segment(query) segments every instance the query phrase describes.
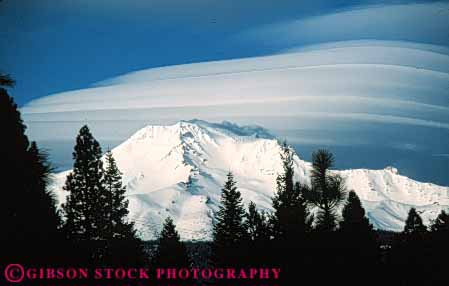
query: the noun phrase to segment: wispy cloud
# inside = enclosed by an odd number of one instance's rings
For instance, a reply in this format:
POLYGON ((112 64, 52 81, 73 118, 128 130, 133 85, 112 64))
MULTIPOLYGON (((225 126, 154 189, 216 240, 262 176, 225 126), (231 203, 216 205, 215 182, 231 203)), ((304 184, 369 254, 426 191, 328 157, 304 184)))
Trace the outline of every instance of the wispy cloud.
POLYGON ((299 46, 328 42, 352 40, 369 39, 418 42, 449 46, 449 3, 437 2, 438 3, 416 4, 387 5, 353 8, 345 11, 302 19, 271 24, 252 28, 239 34, 239 38, 255 41, 259 41, 265 45, 275 47, 281 50, 299 46))
POLYGON ((441 153, 439 154, 432 154, 433 157, 440 157, 449 158, 449 154, 445 153, 441 153))

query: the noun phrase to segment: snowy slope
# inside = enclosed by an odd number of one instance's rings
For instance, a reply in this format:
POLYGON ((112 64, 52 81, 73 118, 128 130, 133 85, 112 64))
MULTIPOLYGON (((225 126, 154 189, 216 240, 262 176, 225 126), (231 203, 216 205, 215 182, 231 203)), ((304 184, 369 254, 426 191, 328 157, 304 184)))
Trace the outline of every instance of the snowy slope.
MULTIPOLYGON (((119 146, 113 149, 113 153, 119 167, 124 174, 123 178, 128 187, 128 197, 130 201, 130 218, 135 221, 142 236, 150 240, 159 230, 162 222, 168 214, 173 217, 183 239, 210 239, 213 214, 217 209, 220 197, 220 190, 228 171, 233 171, 245 202, 254 201, 261 209, 270 209, 271 201, 275 188, 275 178, 281 171, 281 162, 279 156, 280 146, 277 140, 260 127, 242 127, 226 122, 218 124, 197 120, 187 122, 183 121, 170 126, 148 126, 140 130, 119 146)), ((400 231, 410 206, 416 206, 426 221, 435 217, 440 210, 449 206, 449 188, 427 183, 420 183, 400 175, 393 167, 382 170, 354 170, 338 171, 346 180, 347 189, 354 189, 361 198, 371 220, 375 227, 400 231)), ((304 183, 309 183, 310 164, 296 157, 295 164, 297 179, 304 183)), ((62 203, 67 193, 61 190, 68 171, 56 175, 55 190, 62 203)))

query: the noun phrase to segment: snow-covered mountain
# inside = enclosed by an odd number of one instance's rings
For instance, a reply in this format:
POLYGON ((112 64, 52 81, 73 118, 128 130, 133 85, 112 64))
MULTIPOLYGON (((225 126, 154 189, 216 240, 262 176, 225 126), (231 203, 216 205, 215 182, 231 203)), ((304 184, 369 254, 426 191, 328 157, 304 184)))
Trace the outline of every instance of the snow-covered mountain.
MULTIPOLYGON (((253 201, 262 209, 270 209, 275 187, 275 179, 282 169, 279 154, 281 145, 264 128, 251 126, 241 127, 228 122, 219 124, 196 120, 191 121, 182 121, 170 126, 148 126, 140 130, 122 144, 112 150, 114 156, 120 169, 123 173, 123 179, 128 188, 130 218, 135 221, 142 238, 152 239, 159 230, 162 222, 167 216, 173 217, 183 239, 197 239, 202 240, 210 238, 214 212, 218 208, 221 189, 229 170, 234 173, 245 203, 253 201)), ((389 167, 382 170, 369 170, 363 169, 338 171, 346 180, 347 190, 354 189, 362 200, 371 221, 378 229, 401 230, 408 211, 413 206, 417 208, 426 222, 435 217, 441 209, 449 207, 449 188, 427 183, 421 183, 400 175, 396 169, 389 167)), ((311 164, 295 156, 295 164, 297 180, 308 184, 311 164)), ((61 189, 69 170, 56 175, 55 190, 62 204, 67 193, 61 189)))
POLYGON ((347 156, 338 158, 341 165, 350 166, 354 163, 372 168, 380 168, 393 163, 410 176, 422 180, 449 185, 447 178, 449 135, 449 48, 404 42, 364 40, 323 44, 292 50, 288 53, 237 59, 194 63, 141 70, 104 81, 89 88, 55 94, 33 100, 21 108, 26 125, 28 136, 42 147, 51 151, 52 162, 61 170, 70 168, 72 141, 82 124, 88 124, 98 140, 106 146, 114 147, 148 124, 169 125, 184 119, 197 118, 214 122, 229 120, 239 124, 255 124, 263 126, 281 138, 287 138, 292 145, 308 147, 307 152, 320 146, 328 146, 337 152, 344 149, 345 154, 367 154, 368 156, 347 156), (366 162, 360 162, 359 157, 369 157, 366 162), (373 149, 381 151, 374 155, 373 149))

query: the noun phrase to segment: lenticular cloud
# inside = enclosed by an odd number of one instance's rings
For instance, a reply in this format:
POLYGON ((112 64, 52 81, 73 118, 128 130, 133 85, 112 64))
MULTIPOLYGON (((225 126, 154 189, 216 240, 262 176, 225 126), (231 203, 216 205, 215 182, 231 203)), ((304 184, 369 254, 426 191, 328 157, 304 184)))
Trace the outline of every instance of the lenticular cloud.
MULTIPOLYGON (((171 123, 183 119, 198 118, 212 120, 233 120, 238 122, 259 124, 271 127, 303 124, 311 127, 316 118, 342 120, 413 125, 449 130, 449 108, 446 101, 449 96, 449 53, 444 48, 431 46, 398 42, 352 41, 317 46, 307 49, 279 55, 173 66, 144 70, 104 81, 91 88, 52 95, 32 101, 22 109, 28 121, 33 122, 68 120, 75 121, 142 120, 155 123, 171 123)), ((128 131, 129 136, 136 129, 128 131)))

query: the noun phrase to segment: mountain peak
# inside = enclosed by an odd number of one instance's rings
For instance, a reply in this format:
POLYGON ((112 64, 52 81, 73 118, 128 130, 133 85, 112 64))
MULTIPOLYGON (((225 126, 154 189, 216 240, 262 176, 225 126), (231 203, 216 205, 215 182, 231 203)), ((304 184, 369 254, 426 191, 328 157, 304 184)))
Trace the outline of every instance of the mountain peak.
POLYGON ((398 169, 392 166, 388 166, 384 168, 386 169, 385 170, 389 171, 394 174, 399 175, 399 173, 398 169))
POLYGON ((238 136, 251 136, 257 138, 272 139, 276 138, 266 129, 260 126, 256 125, 248 125, 240 126, 234 123, 227 121, 223 121, 220 123, 212 123, 202 120, 196 119, 186 121, 180 121, 183 122, 193 124, 203 127, 223 130, 238 136))
MULTIPOLYGON (((147 126, 138 131, 130 138, 112 150, 118 166, 123 174, 123 182, 127 184, 130 214, 143 238, 153 239, 167 216, 171 216, 175 221, 183 239, 188 240, 201 240, 210 239, 214 213, 218 208, 220 202, 221 188, 229 171, 233 172, 244 203, 255 202, 260 209, 270 210, 277 175, 282 173, 282 164, 279 154, 281 147, 277 140, 261 127, 255 126, 239 126, 230 122, 212 123, 200 120, 181 121, 171 126, 147 126)), ((440 210, 449 207, 449 188, 427 183, 421 183, 400 175, 394 167, 388 167, 382 170, 372 170, 360 169, 341 171, 334 171, 344 178, 347 189, 356 191, 367 211, 368 216, 375 227, 398 231, 402 229, 408 211, 412 206, 418 209, 426 222, 436 217, 440 210)), ((294 155, 296 180, 309 185, 311 164, 294 155)), ((56 175, 57 180, 55 188, 62 204, 67 194, 62 189, 68 171, 56 175)))
POLYGON ((220 123, 213 123, 202 120, 194 119, 192 120, 184 121, 180 121, 175 124, 169 126, 157 125, 149 125, 141 129, 131 136, 130 140, 139 140, 159 138, 170 139, 169 142, 185 139, 185 138, 202 139, 207 138, 211 140, 211 136, 221 136, 237 138, 241 139, 247 136, 249 141, 251 138, 276 139, 269 131, 262 127, 256 125, 240 126, 234 123, 228 121, 224 121, 220 123))

